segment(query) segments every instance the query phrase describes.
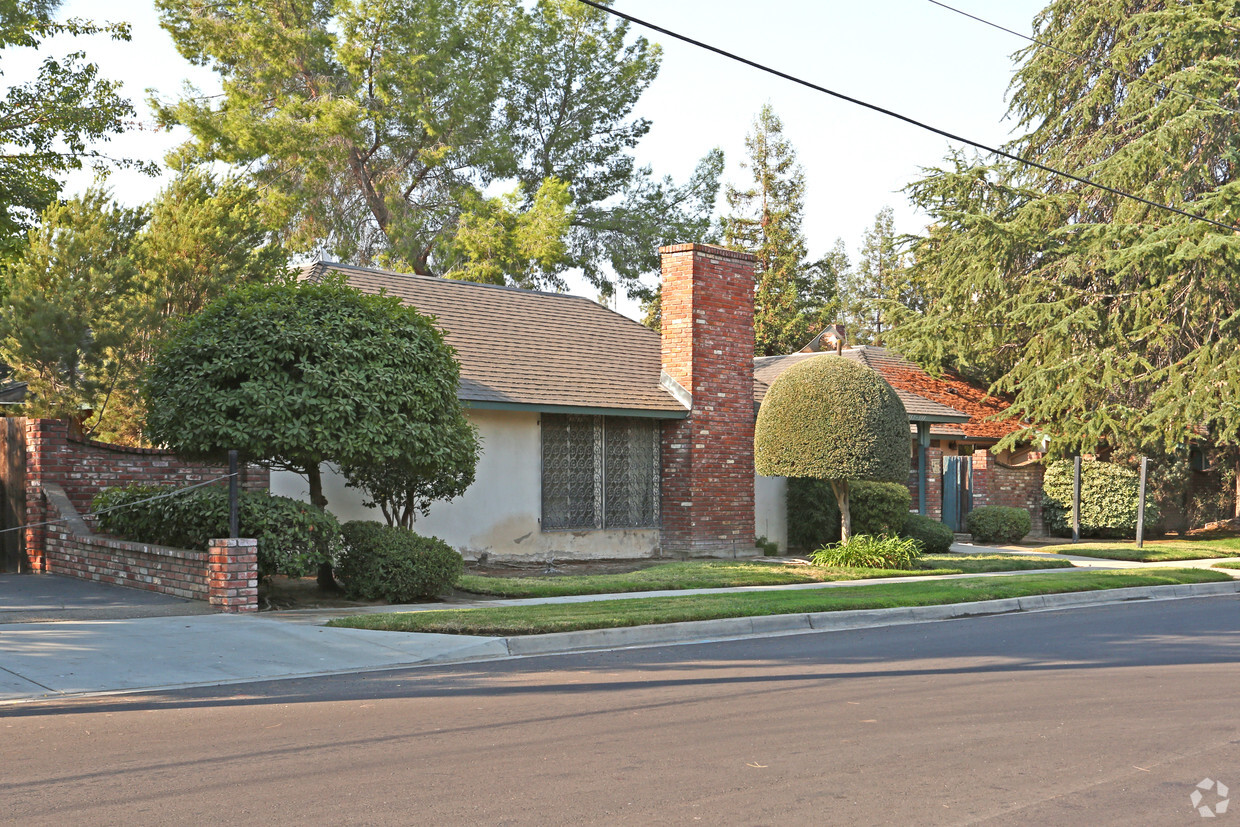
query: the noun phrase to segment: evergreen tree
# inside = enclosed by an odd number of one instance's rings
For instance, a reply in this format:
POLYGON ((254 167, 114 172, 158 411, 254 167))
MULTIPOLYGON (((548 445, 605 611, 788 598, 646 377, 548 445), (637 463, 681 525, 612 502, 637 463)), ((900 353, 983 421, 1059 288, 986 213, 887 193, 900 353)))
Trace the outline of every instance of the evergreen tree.
POLYGON ((748 159, 741 165, 752 173, 752 186, 743 190, 729 186, 725 194, 730 213, 723 220, 724 243, 729 247, 756 254, 755 349, 759 355, 778 355, 796 351, 814 335, 811 326, 826 312, 834 292, 827 268, 808 265, 806 241, 801 228, 805 187, 804 174, 791 144, 784 136, 782 123, 769 104, 762 107, 746 140, 748 159))
POLYGON ((843 292, 845 296, 845 320, 850 340, 856 343, 882 345, 902 310, 918 311, 921 304, 918 294, 911 283, 898 237, 895 232, 893 210, 886 206, 876 215, 874 223, 865 233, 859 261, 855 271, 850 271, 843 292))
MULTIPOLYGON (((947 364, 997 380, 996 389, 1014 394, 1013 414, 1052 434, 1053 453, 1092 452, 1105 445, 1120 452, 1173 453, 1205 431, 1222 447, 1240 445, 1240 408, 1234 403, 1240 369, 1240 235, 1013 162, 988 163, 953 154, 948 164, 908 188, 913 200, 930 214, 933 223, 915 245, 914 278, 928 300, 925 315, 893 330, 902 350, 927 364, 947 364)), ((1013 152, 1074 174, 1232 226, 1240 223, 1240 129, 1240 28, 1232 23, 1240 9, 1233 0, 1168 4, 1157 0, 1055 0, 1034 20, 1038 42, 1020 54, 1011 100, 1012 112, 1025 133, 1010 148, 1013 152)))
POLYGON ((61 418, 75 418, 83 406, 103 411, 118 381, 132 371, 136 356, 129 346, 133 331, 141 327, 143 314, 138 289, 138 270, 133 258, 134 239, 146 219, 144 211, 124 209, 113 203, 105 190, 93 187, 80 197, 47 207, 37 228, 31 231, 21 257, 5 270, 3 279, 7 299, 0 311, 0 358, 13 368, 15 378, 29 382, 29 400, 23 407, 28 415, 61 418))
POLYGON ((0 358, 12 364, 16 378, 30 382, 29 414, 68 418, 87 405, 97 413, 87 424, 95 436, 120 443, 141 444, 144 413, 139 380, 159 347, 183 321, 238 285, 267 281, 286 270, 287 258, 261 219, 257 191, 238 178, 219 180, 199 169, 186 169, 144 210, 124 210, 99 188, 48 209, 16 264, 0 274, 0 288, 10 296, 0 313, 0 358))
POLYGON ((814 336, 828 325, 841 321, 843 285, 847 284, 852 272, 851 265, 843 239, 838 238, 831 250, 807 270, 807 278, 803 280, 801 297, 809 331, 814 336))

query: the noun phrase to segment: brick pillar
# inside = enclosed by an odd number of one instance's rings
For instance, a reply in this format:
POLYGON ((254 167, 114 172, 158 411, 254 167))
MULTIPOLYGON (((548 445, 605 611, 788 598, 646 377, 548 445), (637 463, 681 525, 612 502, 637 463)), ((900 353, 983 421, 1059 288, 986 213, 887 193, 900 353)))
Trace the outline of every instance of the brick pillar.
POLYGON ((753 326, 754 256, 708 245, 686 244, 660 248, 663 280, 661 304, 662 330, 662 364, 664 372, 692 396, 692 409, 687 420, 665 422, 663 430, 662 522, 661 543, 664 552, 730 556, 756 554, 754 547, 753 380, 754 333, 753 326))
POLYGON ((240 539, 214 539, 209 541, 208 574, 208 602, 222 612, 257 612, 257 539, 240 539))
POLYGON ((43 573, 47 571, 46 555, 47 527, 38 525, 48 519, 49 511, 45 505, 42 486, 44 482, 62 484, 72 470, 69 442, 69 422, 62 420, 27 418, 25 422, 26 476, 25 485, 26 504, 25 523, 35 527, 25 529, 26 556, 32 572, 43 573))

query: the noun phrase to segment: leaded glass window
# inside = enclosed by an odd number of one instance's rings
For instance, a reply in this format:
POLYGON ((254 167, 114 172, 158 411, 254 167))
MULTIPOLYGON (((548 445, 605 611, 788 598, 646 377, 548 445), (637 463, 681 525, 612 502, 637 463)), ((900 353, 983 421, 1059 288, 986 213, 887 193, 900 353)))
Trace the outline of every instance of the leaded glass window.
POLYGON ((659 425, 655 419, 545 414, 542 418, 542 524, 544 529, 584 529, 657 527, 659 522, 659 425))

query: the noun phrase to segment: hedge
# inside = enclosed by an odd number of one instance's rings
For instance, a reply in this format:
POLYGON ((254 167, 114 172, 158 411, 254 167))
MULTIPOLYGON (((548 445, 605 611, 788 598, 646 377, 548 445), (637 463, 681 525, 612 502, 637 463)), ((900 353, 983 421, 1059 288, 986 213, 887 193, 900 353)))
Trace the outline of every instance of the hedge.
MULTIPOLYGON (((815 549, 840 540, 840 514, 834 493, 828 481, 809 478, 789 478, 787 492, 787 522, 790 547, 806 550, 815 549)), ((849 501, 853 535, 898 535, 904 526, 911 502, 911 495, 906 485, 896 483, 853 481, 849 484, 849 501)))
MULTIPOLYGON (((1094 460, 1083 460, 1081 476, 1081 536, 1086 537, 1111 538, 1131 538, 1135 536, 1139 491, 1139 476, 1136 471, 1122 465, 1094 460)), ((1043 481, 1043 517, 1047 532, 1060 536, 1072 536, 1073 460, 1060 460, 1048 464, 1043 481)), ((1158 507, 1147 492, 1145 519, 1147 531, 1161 531, 1161 517, 1158 507)))
POLYGON ((954 533, 951 528, 942 522, 923 515, 910 513, 906 516, 901 535, 918 541, 922 547, 922 552, 926 554, 943 554, 948 553, 954 540, 954 533))
POLYGON ((969 512, 966 521, 966 529, 977 543, 990 543, 994 542, 1007 544, 1020 542, 1032 529, 1031 515, 1025 509, 999 506, 982 506, 969 512))
MULTIPOLYGON (((149 502, 140 501, 179 490, 173 487, 150 485, 107 488, 92 499, 92 511, 125 506, 99 515, 98 530, 133 541, 190 549, 206 550, 210 540, 229 537, 229 502, 227 489, 217 486, 185 490, 181 494, 149 502)), ((331 562, 340 549, 340 526, 332 515, 305 502, 261 492, 241 492, 239 500, 239 536, 257 539, 258 573, 261 578, 274 574, 301 577, 315 573, 320 564, 331 562)))

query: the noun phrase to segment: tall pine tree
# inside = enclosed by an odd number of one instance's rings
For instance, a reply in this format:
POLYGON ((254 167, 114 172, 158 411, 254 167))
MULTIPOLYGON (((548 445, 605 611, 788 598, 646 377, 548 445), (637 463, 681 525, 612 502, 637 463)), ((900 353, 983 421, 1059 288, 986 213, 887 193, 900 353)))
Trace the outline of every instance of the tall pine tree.
POLYGON ((801 228, 805 187, 804 174, 791 144, 784 136, 782 123, 769 104, 762 107, 746 140, 748 159, 741 165, 752 173, 752 186, 743 190, 729 186, 725 192, 730 213, 723 220, 724 244, 756 255, 755 348, 759 355, 777 355, 796 351, 813 335, 813 328, 834 313, 835 290, 828 267, 808 263, 806 241, 801 228))
POLYGON ((912 283, 894 226, 894 216, 891 207, 885 207, 876 215, 874 223, 865 233, 859 261, 855 270, 849 271, 844 287, 844 317, 849 330, 849 338, 858 343, 882 345, 903 310, 918 311, 921 304, 919 294, 912 283))
MULTIPOLYGON (((1014 413, 1052 434, 1052 452, 1114 450, 1172 455, 1203 434, 1233 452, 1240 443, 1240 409, 1235 396, 1240 367, 1240 234, 1137 202, 1028 166, 956 157, 909 188, 912 199, 931 215, 931 227, 915 246, 915 277, 929 299, 925 315, 895 330, 903 350, 927 363, 948 363, 997 380, 997 388, 1015 395, 1014 413)), ((1036 44, 1023 52, 1012 86, 1011 110, 1024 134, 1009 148, 1024 157, 1231 226, 1240 225, 1240 28, 1234 23, 1240 7, 1234 0, 1171 4, 1156 0, 1056 0, 1035 18, 1036 44)))

